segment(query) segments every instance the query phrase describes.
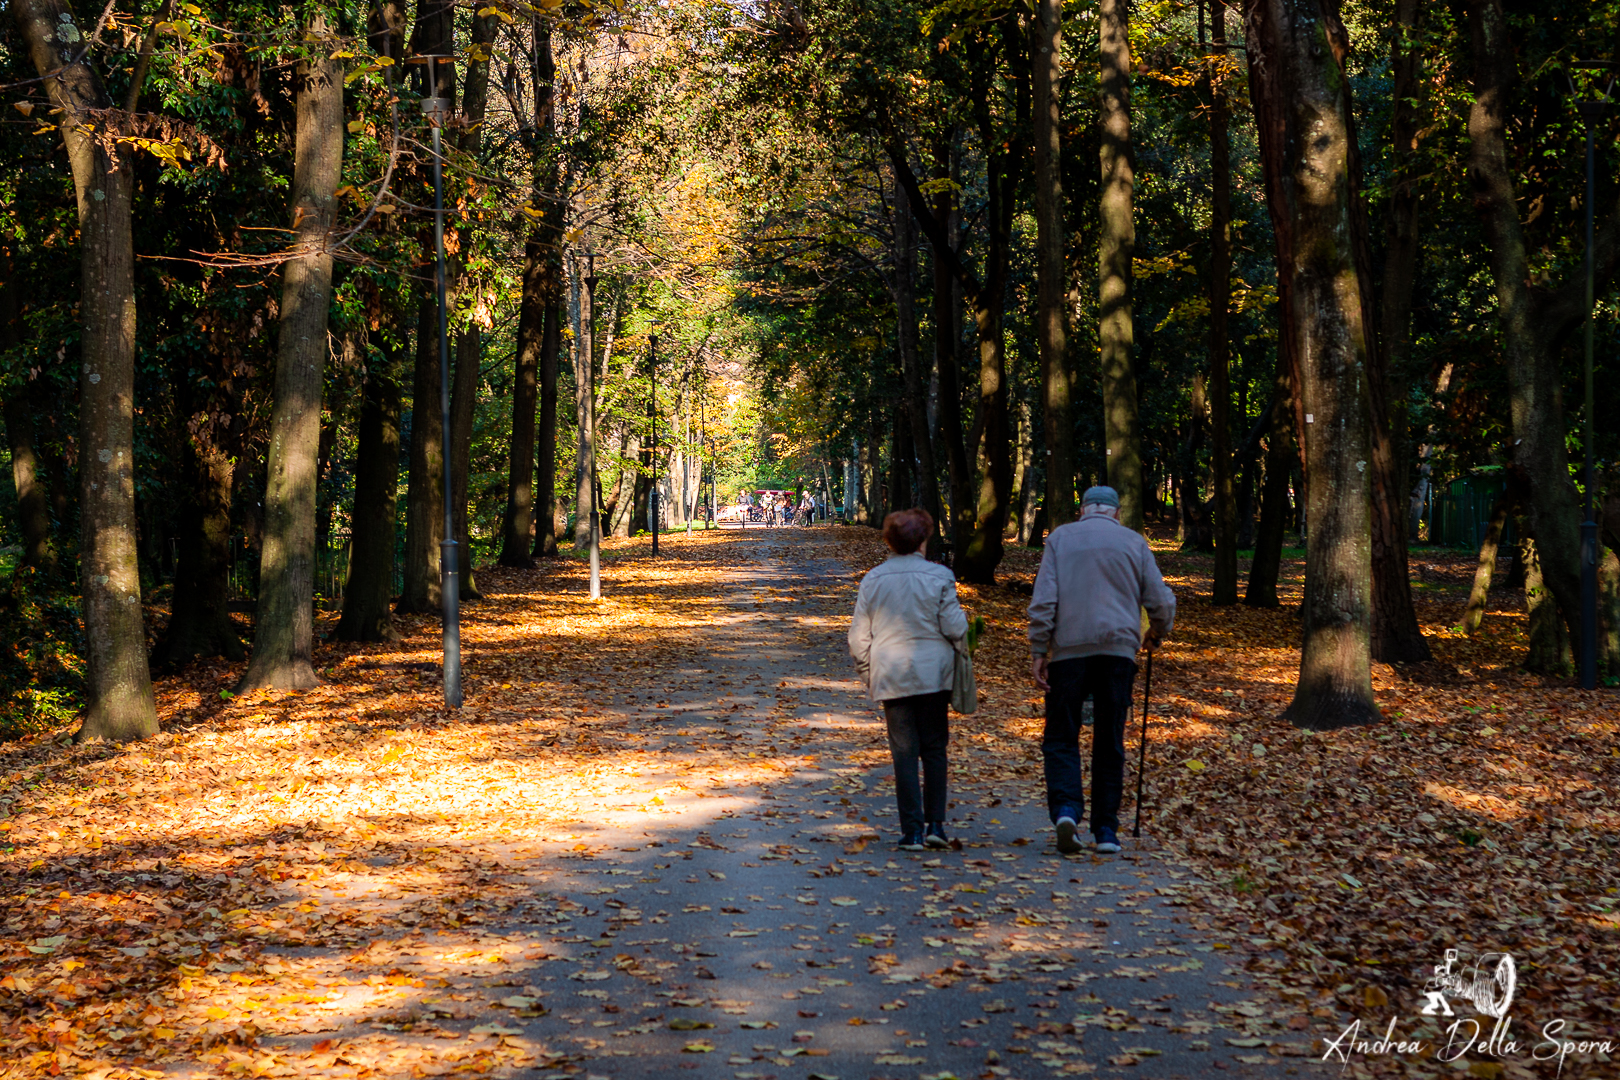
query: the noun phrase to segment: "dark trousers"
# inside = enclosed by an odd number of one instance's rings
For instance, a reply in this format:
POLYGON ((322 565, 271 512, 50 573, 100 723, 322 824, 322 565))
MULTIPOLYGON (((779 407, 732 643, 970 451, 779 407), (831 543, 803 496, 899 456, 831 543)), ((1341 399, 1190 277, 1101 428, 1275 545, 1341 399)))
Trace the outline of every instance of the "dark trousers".
POLYGON ((1102 826, 1117 830, 1125 761, 1124 730, 1130 713, 1136 664, 1131 660, 1114 656, 1100 655, 1051 662, 1048 677, 1050 688, 1045 697, 1045 727, 1042 745, 1049 812, 1053 822, 1066 815, 1081 823, 1084 795, 1079 739, 1082 702, 1090 695, 1093 701, 1091 830, 1095 834, 1102 826))
POLYGON ((950 692, 946 691, 887 700, 883 702, 895 775, 897 801, 902 831, 908 833, 922 830, 926 823, 944 823, 947 794, 948 703, 950 692), (922 767, 921 784, 918 775, 919 759, 922 767))

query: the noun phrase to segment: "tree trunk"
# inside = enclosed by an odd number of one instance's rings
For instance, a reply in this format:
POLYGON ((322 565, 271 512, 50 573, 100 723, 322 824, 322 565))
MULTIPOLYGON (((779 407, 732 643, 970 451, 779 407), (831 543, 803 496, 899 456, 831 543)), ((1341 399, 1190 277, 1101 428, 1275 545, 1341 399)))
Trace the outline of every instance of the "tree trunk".
MULTIPOLYGON (((980 391, 974 426, 982 433, 983 469, 980 480, 974 527, 967 549, 957 552, 954 567, 957 579, 978 584, 992 584, 1004 553, 1004 536, 1012 501, 1012 480, 1010 415, 1004 327, 1006 285, 1011 261, 1012 231, 1020 178, 1026 167, 1027 143, 1021 135, 1003 142, 989 106, 991 91, 986 85, 975 94, 980 141, 985 149, 988 198, 985 213, 989 241, 985 255, 983 280, 970 290, 980 363, 980 391)), ((1029 39, 1005 27, 1002 32, 1008 71, 1029 70, 1021 52, 1029 48, 1029 39)), ((1014 86, 1015 110, 1021 119, 1031 111, 1027 82, 1019 80, 1014 86)))
MULTIPOLYGON (((35 447, 36 433, 34 421, 35 383, 30 378, 4 396, 4 415, 18 505, 18 531, 23 547, 21 564, 53 576, 58 568, 58 557, 53 540, 49 500, 35 447)), ((21 342, 19 291, 21 287, 9 252, 0 250, 0 349, 15 349, 21 342)))
POLYGON ((85 59, 89 50, 66 0, 12 0, 11 7, 20 35, 56 109, 77 196, 81 266, 80 510, 81 526, 80 560, 88 709, 76 738, 126 741, 154 735, 158 729, 147 658, 139 574, 133 443, 135 318, 131 216, 133 155, 127 151, 115 161, 93 131, 107 122, 90 114, 112 105, 99 78, 85 59))
POLYGON ((1022 546, 1037 546, 1040 538, 1035 535, 1037 509, 1044 489, 1050 498, 1049 485, 1042 484, 1036 454, 1036 444, 1031 405, 1027 397, 1021 395, 1018 410, 1018 463, 1014 486, 1017 493, 1017 525, 1016 542, 1022 546))
POLYGON ((896 305, 898 328, 897 340, 902 362, 906 417, 911 426, 911 442, 915 449, 921 505, 935 520, 934 532, 929 541, 930 551, 938 553, 945 526, 936 465, 928 422, 915 297, 917 266, 917 236, 911 208, 905 195, 896 188, 892 202, 892 220, 896 262, 891 277, 891 291, 896 305))
MULTIPOLYGON (((1421 527, 1422 513, 1429 501, 1432 481, 1432 466, 1430 460, 1437 434, 1437 426, 1431 422, 1426 433, 1424 442, 1418 451, 1418 479, 1413 488, 1408 507, 1408 542, 1416 538, 1421 527)), ((1448 391, 1455 365, 1449 361, 1444 364, 1436 381, 1434 396, 1438 397, 1448 391)))
MULTIPOLYGON (((1419 92, 1420 50, 1406 40, 1415 32, 1420 0, 1398 0, 1396 38, 1392 60, 1395 99, 1392 118, 1394 182, 1389 210, 1383 291, 1381 347, 1372 349, 1369 376, 1372 398, 1372 515, 1373 615, 1371 647, 1373 659, 1383 662, 1425 662, 1433 657, 1413 607, 1409 572, 1404 447, 1407 439, 1405 393, 1390 391, 1391 375, 1396 386, 1406 386, 1410 314, 1418 251, 1414 162, 1418 117, 1410 99, 1419 92)), ((1366 229, 1357 227, 1359 265, 1370 266, 1370 257, 1364 256, 1366 229)))
POLYGON ((185 482, 181 495, 179 560, 174 578, 170 620, 152 656, 158 667, 177 668, 199 657, 223 657, 236 662, 248 656, 228 609, 233 533, 231 515, 235 465, 231 446, 221 444, 230 426, 230 419, 215 424, 209 414, 219 408, 230 409, 230 404, 197 394, 199 381, 186 377, 191 373, 176 369, 175 401, 181 413, 181 467, 185 482))
MULTIPOLYGON (((884 514, 910 508, 916 504, 912 500, 912 481, 909 409, 904 401, 896 401, 891 408, 889 425, 891 433, 891 445, 887 503, 884 514)), ((795 511, 791 508, 786 512, 790 515, 795 511)))
MULTIPOLYGON (((340 61, 317 59, 300 65, 297 107, 296 151, 291 210, 295 254, 284 264, 280 325, 265 497, 265 528, 252 658, 237 688, 238 694, 263 688, 306 689, 319 685, 312 666, 317 462, 328 317, 332 291, 332 257, 324 248, 333 220, 343 152, 343 68, 340 61)), ((329 35, 323 15, 316 14, 306 30, 306 38, 320 43, 329 35)))
POLYGON ((452 519, 458 554, 457 564, 460 600, 482 599, 474 578, 468 507, 471 441, 482 356, 482 337, 476 326, 456 333, 454 337, 455 359, 451 400, 451 432, 448 440, 452 475, 452 519))
POLYGON ((1527 609, 1529 647, 1525 666, 1528 671, 1550 676, 1566 676, 1573 670, 1570 638, 1564 621, 1560 619, 1554 599, 1547 588, 1538 544, 1528 531, 1533 522, 1522 518, 1515 524, 1520 530, 1520 548, 1525 569, 1524 591, 1527 609))
MULTIPOLYGON (((1530 480, 1530 517, 1541 578, 1563 616, 1568 638, 1578 638, 1580 624, 1579 499, 1569 474, 1559 352, 1562 334, 1580 323, 1587 313, 1582 280, 1553 293, 1533 286, 1529 250, 1521 224, 1506 138, 1517 69, 1515 44, 1500 0, 1479 0, 1468 8, 1474 67, 1474 97, 1468 121, 1470 175, 1475 205, 1490 247, 1504 357, 1509 377, 1514 459, 1530 480)), ((1600 290, 1614 270, 1616 249, 1613 218, 1605 226, 1594 256, 1597 286, 1600 290)), ((1547 659, 1548 649, 1532 650, 1533 665, 1547 659)))
POLYGON ((1370 667, 1371 595, 1371 491, 1366 469, 1371 456, 1371 392, 1365 372, 1373 359, 1366 293, 1369 286, 1356 257, 1354 237, 1358 183, 1349 81, 1342 64, 1349 45, 1334 0, 1253 0, 1245 22, 1254 104, 1280 267, 1289 278, 1295 347, 1304 412, 1309 512, 1302 661, 1294 698, 1284 716, 1299 728, 1319 731, 1378 721, 1380 714, 1373 698, 1370 667))
MULTIPOLYGON (((470 452, 482 354, 481 331, 474 323, 454 333, 454 363, 449 432, 447 439, 451 468, 451 498, 452 524, 458 553, 457 568, 460 600, 481 599, 476 583, 468 515, 470 452)), ((458 139, 459 150, 476 161, 479 155, 487 103, 490 72, 488 45, 493 45, 501 20, 493 14, 474 14, 471 21, 471 47, 467 55, 462 111, 466 126, 458 139)), ((471 218, 456 225, 462 251, 469 249, 471 218)), ((458 255, 452 258, 451 282, 459 283, 465 257, 458 255)))
MULTIPOLYGON (((444 461, 449 433, 443 430, 440 343, 436 289, 430 281, 420 290, 411 410, 411 443, 407 475, 406 536, 403 589, 397 605, 398 613, 433 615, 442 614, 442 580, 441 545, 444 538, 444 461)), ((420 0, 409 50, 418 56, 447 55, 453 51, 454 7, 450 0, 420 0)), ((439 63, 430 68, 425 64, 412 66, 413 76, 420 79, 423 96, 442 97, 454 105, 457 89, 453 64, 439 63)), ((453 295, 455 284, 455 262, 447 259, 446 296, 453 295)), ((424 243, 424 255, 429 261, 436 257, 430 241, 424 243)))
POLYGON ((1277 608, 1280 603, 1276 590, 1280 574, 1281 556, 1289 512, 1289 482, 1292 468, 1297 458, 1292 439, 1292 411, 1285 360, 1279 357, 1274 399, 1270 410, 1271 422, 1265 459, 1260 519, 1244 602, 1248 607, 1277 608))
POLYGON ((362 642, 389 642, 399 638, 392 616, 397 530, 397 494, 403 400, 401 377, 404 369, 403 350, 385 343, 382 361, 368 372, 364 388, 359 427, 349 573, 340 620, 332 636, 338 640, 362 642))
POLYGON ((1598 577, 1599 581, 1599 632, 1598 651, 1599 671, 1611 678, 1620 678, 1620 557, 1613 548, 1603 548, 1599 555, 1598 577))
POLYGON ((406 538, 404 556, 403 587, 395 609, 402 614, 436 615, 442 613, 441 548, 443 538, 443 463, 444 443, 442 427, 437 306, 430 289, 419 298, 412 386, 411 439, 407 472, 406 538))
POLYGON ((574 544, 576 550, 583 551, 589 548, 593 528, 594 486, 596 477, 594 407, 594 391, 595 373, 592 352, 592 341, 594 334, 594 298, 592 288, 588 286, 583 293, 580 317, 582 332, 574 349, 575 403, 578 438, 576 509, 574 544))
MULTIPOLYGON (((1065 277, 1060 103, 1062 67, 1061 0, 1037 0, 1032 26, 1031 68, 1034 105, 1034 203, 1037 231, 1037 288, 1036 335, 1040 351, 1040 376, 1045 442, 1045 503, 1049 529, 1075 518, 1075 466, 1070 401, 1072 390, 1067 364, 1065 321, 1065 277)), ((1033 517, 1031 500, 1020 500, 1027 508, 1020 513, 1020 543, 1029 543, 1033 517)))
POLYGON ((1121 523, 1139 531, 1143 528, 1142 474, 1137 391, 1133 362, 1132 261, 1134 253, 1134 187, 1131 124, 1131 69, 1127 0, 1100 0, 1098 12, 1101 60, 1099 250, 1099 302, 1098 329, 1108 483, 1119 493, 1121 523))
POLYGON ((1230 428, 1230 369, 1228 329, 1232 259, 1230 237, 1231 205, 1231 174, 1228 130, 1229 112, 1225 85, 1226 33, 1226 0, 1211 0, 1210 11, 1214 54, 1224 64, 1220 70, 1206 75, 1211 108, 1209 113, 1212 187, 1212 204, 1210 230, 1211 256, 1208 297, 1210 313, 1210 364, 1209 403, 1213 484, 1213 540, 1215 552, 1213 583, 1213 604, 1221 606, 1238 603, 1237 515, 1230 428))
POLYGON ((1507 497, 1499 499, 1494 507, 1479 553, 1474 581, 1460 624, 1467 635, 1472 636, 1477 632, 1485 613, 1498 554, 1499 543, 1508 516, 1509 504, 1507 497))
POLYGON ((548 258, 552 298, 546 305, 540 360, 540 417, 537 438, 539 457, 537 473, 535 545, 533 555, 554 559, 559 556, 559 542, 564 533, 556 497, 556 451, 558 435, 558 385, 562 321, 565 315, 560 301, 559 267, 556 253, 549 253, 548 258))
POLYGON ((540 335, 538 361, 540 416, 537 440, 539 456, 534 504, 535 526, 532 556, 557 557, 560 532, 555 494, 559 357, 561 339, 562 301, 561 227, 562 209, 557 187, 560 173, 550 152, 555 136, 555 68, 552 50, 550 17, 536 13, 532 21, 535 63, 533 94, 535 102, 534 198, 539 219, 526 246, 525 301, 538 305, 529 315, 535 331, 540 335), (535 296, 530 298, 527 259, 536 262, 535 296))
POLYGON ((532 552, 545 528, 535 529, 535 496, 537 379, 546 319, 542 245, 533 235, 526 243, 521 282, 519 317, 517 329, 507 505, 503 518, 503 542, 499 565, 532 569, 535 564, 532 552))
POLYGON ((1211 552, 1213 546, 1213 533, 1199 486, 1198 451, 1202 444, 1208 420, 1205 377, 1203 372, 1196 372, 1192 379, 1187 434, 1182 443, 1177 482, 1178 514, 1178 530, 1183 551, 1211 552))

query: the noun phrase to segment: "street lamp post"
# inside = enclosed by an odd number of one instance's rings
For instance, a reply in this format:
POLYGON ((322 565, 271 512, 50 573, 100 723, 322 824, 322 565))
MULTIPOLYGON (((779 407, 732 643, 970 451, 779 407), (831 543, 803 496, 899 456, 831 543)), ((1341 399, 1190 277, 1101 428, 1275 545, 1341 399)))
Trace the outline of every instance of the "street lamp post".
POLYGON ((442 649, 442 682, 445 705, 458 709, 463 703, 461 676, 459 628, 459 592, 456 543, 452 510, 452 482, 451 455, 448 451, 451 418, 446 259, 445 255, 441 133, 452 109, 449 98, 437 96, 435 57, 428 56, 428 88, 433 95, 422 100, 421 105, 431 127, 435 208, 436 282, 438 311, 441 396, 441 429, 444 532, 441 547, 442 649))
POLYGON ((652 471, 649 496, 650 522, 652 537, 652 556, 657 557, 660 530, 658 475, 658 450, 656 396, 656 355, 658 336, 655 330, 650 337, 649 389, 648 408, 649 430, 649 453, 652 471))
MULTIPOLYGON (((1585 513, 1581 529, 1581 590, 1580 683, 1583 689, 1595 689, 1597 685, 1597 584, 1598 528, 1595 511, 1595 476, 1593 452, 1593 417, 1595 405, 1593 364, 1594 342, 1594 205, 1595 183, 1595 130, 1609 106, 1607 89, 1599 99, 1578 101, 1577 106, 1586 128, 1585 187, 1585 246, 1584 269, 1585 282, 1584 379, 1585 405, 1583 418, 1585 513)), ((1580 67, 1612 67, 1609 63, 1593 62, 1574 65, 1580 67)))

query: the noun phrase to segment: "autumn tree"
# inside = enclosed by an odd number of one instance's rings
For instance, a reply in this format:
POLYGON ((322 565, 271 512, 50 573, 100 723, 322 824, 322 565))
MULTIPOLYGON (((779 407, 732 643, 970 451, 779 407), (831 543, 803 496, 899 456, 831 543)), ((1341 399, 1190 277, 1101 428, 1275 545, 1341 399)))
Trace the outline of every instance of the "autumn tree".
POLYGON ((77 194, 81 263, 82 376, 80 386, 80 579, 86 643, 87 712, 77 738, 126 741, 156 734, 158 727, 147 657, 138 562, 135 504, 134 401, 135 298, 131 215, 132 161, 128 150, 118 151, 107 92, 92 65, 86 38, 66 0, 13 0, 11 13, 55 108, 77 194))
POLYGON ((1099 253, 1099 335, 1108 483, 1119 492, 1121 522, 1138 531, 1143 525, 1141 444, 1139 435, 1138 396, 1133 354, 1132 263, 1135 247, 1134 198, 1134 169, 1131 132, 1131 59, 1127 0, 1100 0, 1099 21, 1101 67, 1100 154, 1101 177, 1099 253))
POLYGON ((1360 197, 1352 105, 1344 65, 1348 42, 1335 0, 1251 0, 1245 14, 1251 86, 1277 247, 1278 274, 1286 280, 1301 398, 1309 523, 1301 665, 1293 702, 1283 715, 1300 729, 1325 730, 1378 721, 1371 683, 1371 487, 1367 469, 1371 451, 1371 390, 1367 376, 1373 346, 1365 292, 1370 286, 1356 256, 1354 201, 1360 197))
POLYGON ((265 535, 261 557, 260 592, 251 660, 237 687, 238 694, 262 688, 306 689, 319 684, 312 666, 317 459, 321 422, 321 402, 334 265, 327 241, 333 225, 343 152, 343 65, 327 55, 335 48, 324 12, 313 12, 304 33, 309 55, 299 63, 295 161, 290 212, 293 246, 282 268, 281 312, 265 501, 265 535))

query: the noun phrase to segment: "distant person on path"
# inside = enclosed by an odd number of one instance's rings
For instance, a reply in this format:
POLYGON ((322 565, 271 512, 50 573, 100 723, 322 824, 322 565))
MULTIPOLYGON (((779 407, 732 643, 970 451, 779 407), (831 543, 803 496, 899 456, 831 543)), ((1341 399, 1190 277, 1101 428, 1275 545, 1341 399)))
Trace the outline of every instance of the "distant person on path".
POLYGON ((956 583, 952 570, 926 559, 926 543, 935 523, 926 510, 915 508, 889 514, 883 522, 882 536, 893 554, 862 579, 849 632, 849 648, 871 700, 883 703, 894 766, 902 850, 949 847, 944 827, 947 798, 948 709, 956 652, 965 638, 968 623, 957 599, 956 583), (922 783, 918 777, 919 759, 922 767, 922 783))
POLYGON ((1080 520, 1055 528, 1046 541, 1028 610, 1034 682, 1045 694, 1045 727, 1042 745, 1049 812, 1056 830, 1058 851, 1067 854, 1081 850, 1076 834, 1085 803, 1078 741, 1082 704, 1089 695, 1093 700, 1091 828, 1097 852, 1118 853, 1118 814, 1123 786, 1124 730, 1130 711, 1138 651, 1143 645, 1141 611, 1145 608, 1150 623, 1144 646, 1152 651, 1173 628, 1175 597, 1165 584, 1145 537, 1119 523, 1119 497, 1112 487, 1093 486, 1084 493, 1080 520))

